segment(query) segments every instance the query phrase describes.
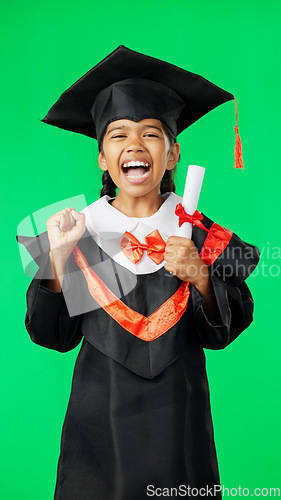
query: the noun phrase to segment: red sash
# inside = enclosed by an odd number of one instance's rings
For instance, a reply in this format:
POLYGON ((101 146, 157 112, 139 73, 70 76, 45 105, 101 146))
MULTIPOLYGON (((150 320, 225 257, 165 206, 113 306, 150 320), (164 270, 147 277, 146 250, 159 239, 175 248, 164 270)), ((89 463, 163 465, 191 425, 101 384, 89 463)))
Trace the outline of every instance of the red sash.
MULTIPOLYGON (((164 334, 177 323, 186 310, 187 305, 190 294, 188 282, 183 282, 175 293, 155 311, 151 315, 147 317, 130 308, 126 305, 114 294, 110 290, 89 266, 85 257, 76 244, 73 252, 76 262, 85 276, 90 294, 99 305, 120 325, 130 333, 145 341, 152 341, 164 334)), ((199 256, 209 266, 214 262, 227 246, 232 236, 232 232, 215 223, 213 223, 209 231, 199 256)))

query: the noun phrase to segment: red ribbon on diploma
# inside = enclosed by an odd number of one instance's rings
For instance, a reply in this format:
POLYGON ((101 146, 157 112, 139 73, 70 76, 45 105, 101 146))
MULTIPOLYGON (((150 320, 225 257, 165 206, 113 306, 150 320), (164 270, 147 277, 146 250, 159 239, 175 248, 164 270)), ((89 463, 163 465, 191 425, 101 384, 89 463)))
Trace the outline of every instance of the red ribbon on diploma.
POLYGON ((185 209, 184 208, 180 202, 176 207, 175 212, 175 213, 179 218, 179 227, 181 227, 183 223, 188 222, 192 224, 192 228, 195 225, 200 228, 208 232, 210 231, 201 223, 202 218, 203 220, 203 215, 197 210, 191 215, 186 213, 185 209))

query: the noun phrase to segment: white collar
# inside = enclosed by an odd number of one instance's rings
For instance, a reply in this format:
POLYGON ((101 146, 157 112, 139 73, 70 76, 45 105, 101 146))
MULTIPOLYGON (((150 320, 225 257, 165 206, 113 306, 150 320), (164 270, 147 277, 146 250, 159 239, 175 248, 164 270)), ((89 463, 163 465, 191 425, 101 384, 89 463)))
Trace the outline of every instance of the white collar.
POLYGON ((123 235, 125 231, 132 233, 140 242, 144 243, 145 236, 157 228, 165 242, 171 236, 175 234, 178 227, 178 218, 175 214, 175 206, 182 201, 182 198, 174 193, 165 193, 163 196, 165 199, 159 210, 149 217, 137 218, 127 216, 112 206, 108 201, 112 199, 108 196, 104 196, 82 210, 86 217, 86 227, 98 245, 116 262, 129 270, 135 274, 143 274, 152 273, 164 266, 164 261, 158 265, 153 262, 147 255, 145 250, 143 257, 137 264, 133 264, 123 253, 120 249, 120 239, 123 235))

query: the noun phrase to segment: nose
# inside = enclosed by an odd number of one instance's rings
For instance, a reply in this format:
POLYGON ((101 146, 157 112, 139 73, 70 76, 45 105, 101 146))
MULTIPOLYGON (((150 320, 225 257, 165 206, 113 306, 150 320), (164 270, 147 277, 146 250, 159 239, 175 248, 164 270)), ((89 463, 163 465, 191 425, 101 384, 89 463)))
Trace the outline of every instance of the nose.
POLYGON ((144 151, 144 146, 140 138, 136 136, 129 141, 129 143, 126 148, 127 152, 133 152, 144 151))

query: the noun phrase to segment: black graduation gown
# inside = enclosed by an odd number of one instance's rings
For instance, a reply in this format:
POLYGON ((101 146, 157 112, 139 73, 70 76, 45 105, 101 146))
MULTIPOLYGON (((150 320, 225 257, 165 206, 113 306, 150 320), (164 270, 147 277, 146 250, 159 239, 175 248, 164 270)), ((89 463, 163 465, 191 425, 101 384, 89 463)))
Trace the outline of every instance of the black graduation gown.
MULTIPOLYGON (((27 311, 25 323, 32 341, 40 345, 63 352, 69 351, 83 341, 75 366, 71 393, 63 428, 55 496, 55 500, 144 500, 156 490, 176 497, 174 487, 183 492, 189 487, 200 489, 209 486, 209 490, 201 490, 201 494, 206 497, 215 495, 212 487, 220 484, 216 455, 203 348, 222 349, 232 342, 252 322, 253 302, 249 289, 244 281, 257 264, 259 256, 257 248, 242 242, 234 233, 227 247, 209 269, 221 317, 220 325, 212 325, 205 313, 203 300, 196 288, 190 284, 190 296, 186 310, 174 326, 153 341, 145 341, 128 332, 102 308, 97 306, 89 291, 85 278, 75 261, 73 255, 69 258, 64 292, 55 293, 45 287, 44 279, 51 270, 47 233, 43 233, 40 237, 32 238, 17 236, 18 242, 23 243, 40 267, 27 292, 27 311), (70 317, 66 303, 70 309, 78 304, 78 313, 70 317)), ((109 288, 114 288, 123 302, 136 311, 148 317, 176 292, 182 282, 176 277, 171 275, 163 268, 152 274, 132 276, 131 272, 114 262, 98 246, 87 231, 77 244, 90 265, 109 288), (126 290, 126 282, 133 285, 126 290)), ((208 233, 194 226, 193 239, 199 252, 208 233)), ((212 221, 204 216, 203 223, 208 229, 212 226, 212 221)))

